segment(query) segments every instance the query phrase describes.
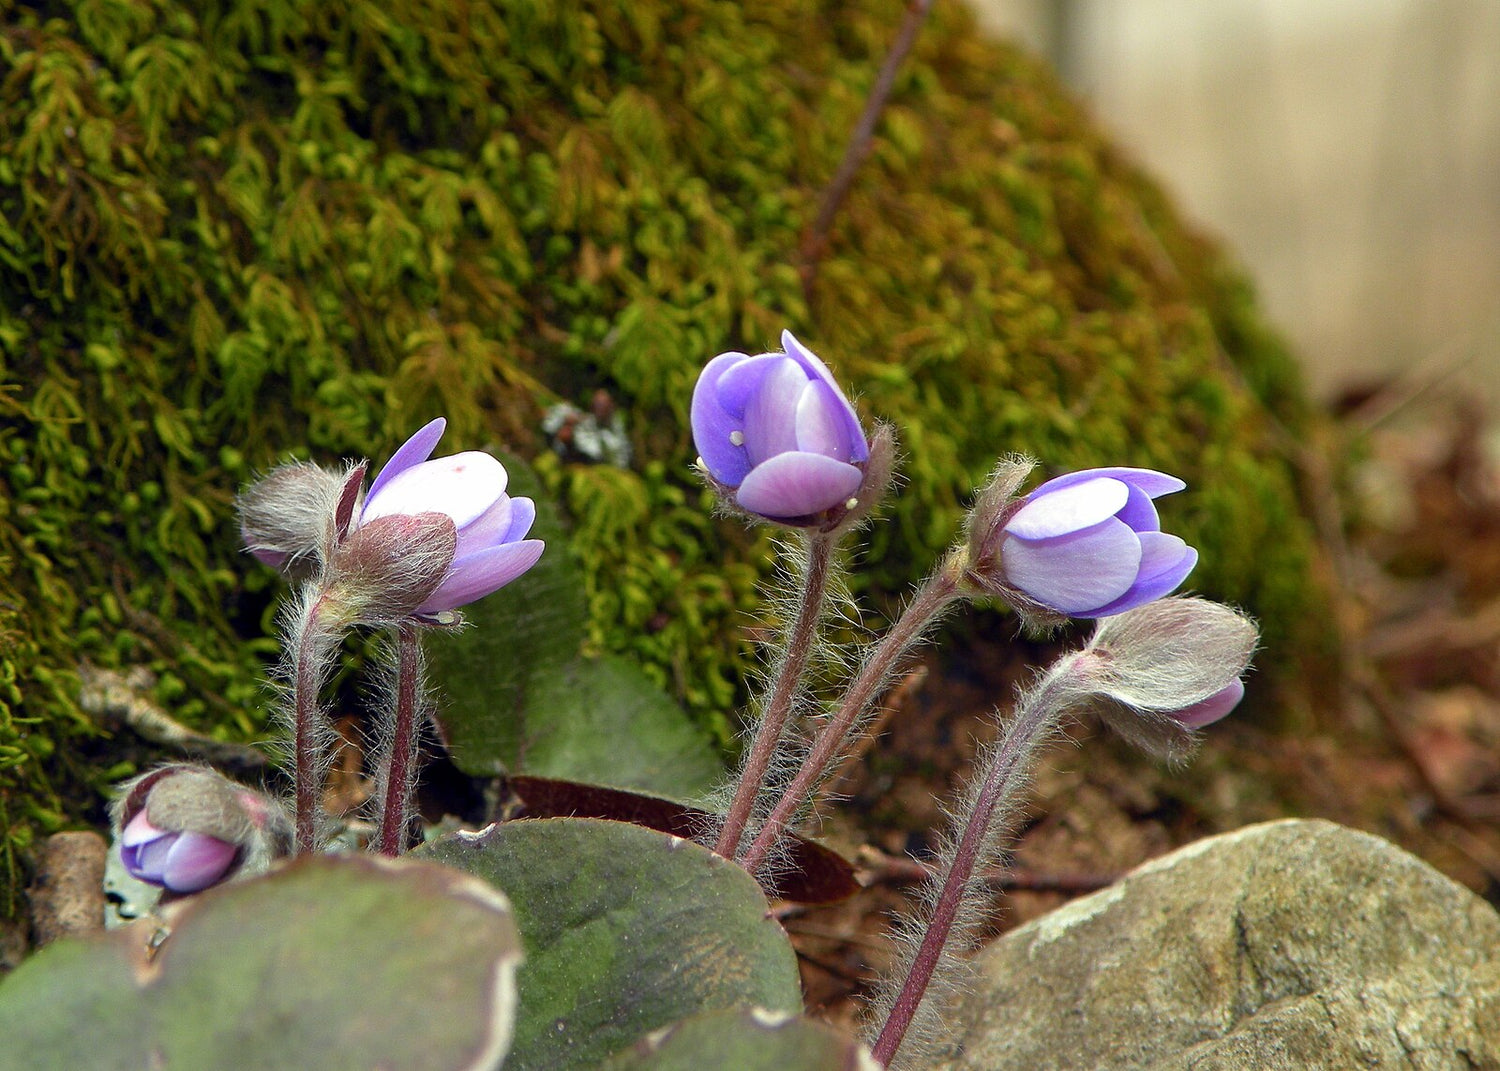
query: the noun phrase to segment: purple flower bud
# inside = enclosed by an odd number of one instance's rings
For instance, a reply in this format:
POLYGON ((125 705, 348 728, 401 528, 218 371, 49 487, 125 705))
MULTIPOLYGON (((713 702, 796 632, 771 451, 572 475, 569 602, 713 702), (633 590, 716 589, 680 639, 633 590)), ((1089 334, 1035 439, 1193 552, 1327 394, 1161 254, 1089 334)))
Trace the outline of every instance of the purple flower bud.
POLYGON ((291 823, 276 802, 205 767, 177 764, 157 769, 124 784, 110 809, 123 864, 133 877, 180 894, 196 892, 232 877, 263 872, 274 860, 290 853, 292 834, 291 823))
POLYGON ((426 617, 450 611, 498 590, 531 568, 544 550, 543 541, 525 538, 536 516, 535 504, 528 498, 513 498, 505 493, 509 477, 500 461, 487 454, 472 450, 436 460, 427 460, 443 434, 446 422, 441 417, 424 426, 402 445, 375 479, 354 526, 355 531, 382 518, 437 513, 452 519, 457 543, 446 575, 413 612, 426 617))
POLYGON ((1179 586, 1196 564, 1199 555, 1180 538, 1162 532, 1152 499, 1184 489, 1181 479, 1148 469, 1100 468, 1068 474, 1046 482, 1030 494, 1005 520, 997 553, 1002 582, 1046 608, 1074 617, 1097 618, 1118 614, 1164 596, 1179 586))
POLYGON ((827 511, 850 505, 864 481, 870 449, 855 412, 824 363, 788 332, 782 332, 783 352, 752 356, 732 351, 713 358, 699 376, 691 402, 691 423, 695 444, 706 472, 746 512, 786 524, 809 526, 822 524, 827 511))
POLYGON ((351 531, 334 552, 328 574, 332 581, 326 590, 325 611, 348 624, 359 623, 369 627, 394 627, 418 611, 446 579, 453 563, 457 541, 454 520, 444 513, 428 512, 419 514, 394 514, 374 519, 351 531))
POLYGON ((1174 760, 1184 757, 1195 747, 1199 729, 1225 717, 1246 693, 1241 677, 1247 672, 1259 636, 1254 621, 1230 607, 1197 598, 1173 597, 1156 600, 1138 608, 1102 619, 1077 662, 1098 702, 1096 707, 1109 725, 1135 745, 1152 754, 1174 760))
POLYGON ((127 871, 138 880, 161 886, 178 893, 195 892, 217 883, 227 873, 239 849, 236 845, 205 834, 183 831, 166 831, 151 825, 144 808, 125 826, 120 839, 122 861, 127 871))

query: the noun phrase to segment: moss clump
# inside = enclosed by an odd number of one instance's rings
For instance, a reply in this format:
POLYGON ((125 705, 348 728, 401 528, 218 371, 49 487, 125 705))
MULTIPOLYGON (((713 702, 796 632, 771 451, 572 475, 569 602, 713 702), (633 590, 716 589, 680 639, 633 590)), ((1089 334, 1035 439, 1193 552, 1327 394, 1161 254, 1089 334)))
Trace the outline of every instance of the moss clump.
POLYGON ((720 716, 735 695, 744 656, 739 634, 765 545, 710 519, 688 473, 687 400, 700 363, 725 348, 764 348, 787 325, 828 358, 871 412, 902 426, 908 485, 869 552, 877 591, 898 590, 948 542, 966 494, 999 452, 1024 449, 1056 468, 1111 462, 1159 466, 1185 475, 1196 491, 1171 505, 1172 526, 1205 552, 1198 587, 1259 612, 1275 645, 1304 611, 1308 538, 1285 461, 1269 447, 1268 412, 1290 426, 1301 420, 1295 376, 1234 271, 1179 224, 1159 192, 1111 149, 1044 71, 1015 51, 981 40, 960 4, 941 4, 903 73, 810 297, 802 292, 794 252, 900 18, 902 0, 635 3, 228 0, 197 4, 106 0, 0 3, 0 561, 0 826, 0 877, 11 889, 28 836, 84 817, 110 751, 77 706, 77 661, 154 667, 159 701, 193 727, 235 738, 262 730, 264 700, 256 682, 272 580, 237 555, 230 496, 255 471, 284 456, 380 455, 424 419, 445 412, 456 445, 492 438, 536 456, 541 408, 606 389, 628 416, 636 468, 544 464, 544 477, 575 518, 598 647, 634 655, 697 711, 720 716))

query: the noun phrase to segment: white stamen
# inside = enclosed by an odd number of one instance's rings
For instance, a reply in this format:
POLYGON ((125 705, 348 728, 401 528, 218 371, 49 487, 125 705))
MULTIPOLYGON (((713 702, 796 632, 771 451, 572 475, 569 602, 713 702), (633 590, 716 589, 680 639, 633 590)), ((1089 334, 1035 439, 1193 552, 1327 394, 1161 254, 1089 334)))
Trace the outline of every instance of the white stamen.
POLYGON ((737 430, 731 432, 729 438, 732 445, 738 447, 743 445, 746 440, 742 431, 737 430))

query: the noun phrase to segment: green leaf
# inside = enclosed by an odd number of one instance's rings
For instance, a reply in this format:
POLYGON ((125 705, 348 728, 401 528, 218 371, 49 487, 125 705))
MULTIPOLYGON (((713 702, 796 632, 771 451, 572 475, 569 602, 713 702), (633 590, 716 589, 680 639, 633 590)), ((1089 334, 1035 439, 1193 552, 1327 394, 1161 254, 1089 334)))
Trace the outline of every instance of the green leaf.
POLYGON ((702 732, 688 722, 685 715, 637 666, 621 658, 607 655, 597 660, 580 660, 535 680, 523 711, 523 743, 518 765, 532 775, 580 780, 623 788, 648 789, 682 798, 696 797, 712 788, 723 772, 719 760, 702 732))
MULTIPOLYGON (((716 828, 723 820, 721 815, 662 797, 579 782, 522 775, 508 776, 506 786, 522 810, 512 816, 519 818, 582 817, 628 822, 680 837, 703 841, 703 831, 716 828)), ((831 849, 793 833, 786 838, 784 857, 773 870, 755 876, 769 898, 807 904, 829 904, 847 899, 860 889, 852 865, 831 849)))
POLYGON ((863 1045, 824 1024, 798 1017, 777 1015, 757 1009, 708 1013, 654 1033, 608 1060, 602 1071, 703 1071, 707 1068, 733 1067, 738 1071, 879 1071, 879 1066, 863 1045))
POLYGON ((456 765, 475 777, 517 772, 647 790, 687 798, 706 792, 723 773, 719 758, 705 734, 692 723, 678 705, 636 666, 618 657, 588 658, 581 654, 588 620, 583 576, 556 510, 525 463, 506 455, 512 494, 534 496, 538 515, 530 536, 546 540, 547 548, 537 565, 510 585, 464 610, 473 627, 429 646, 434 676, 445 698, 436 714, 456 765))
POLYGON ((156 926, 150 919, 95 937, 57 942, 23 964, 0 987, 0 1034, 6 1067, 197 1070, 205 1068, 431 1069, 499 1067, 514 1023, 519 940, 507 900, 489 885, 430 863, 360 857, 317 857, 297 861, 264 878, 222 886, 168 907, 163 921, 171 936, 156 948, 156 926))
POLYGON ((589 819, 558 818, 506 822, 477 834, 454 834, 419 849, 417 854, 482 877, 505 889, 513 903, 528 957, 518 976, 520 1007, 508 1069, 596 1069, 605 1058, 652 1031, 707 1010, 759 1007, 790 1015, 800 1010, 800 989, 794 952, 756 883, 740 868, 695 843, 630 824, 589 819))

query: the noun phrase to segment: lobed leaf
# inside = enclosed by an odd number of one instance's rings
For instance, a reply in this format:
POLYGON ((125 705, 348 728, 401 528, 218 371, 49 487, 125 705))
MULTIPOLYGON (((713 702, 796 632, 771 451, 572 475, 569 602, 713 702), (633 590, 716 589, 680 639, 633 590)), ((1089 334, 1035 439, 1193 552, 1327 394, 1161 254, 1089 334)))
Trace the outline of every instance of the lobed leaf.
POLYGON ((509 821, 475 834, 457 833, 426 845, 414 854, 469 872, 507 890, 528 953, 518 977, 520 1008, 508 1069, 595 1069, 612 1054, 650 1032, 702 1011, 759 1007, 787 1015, 800 1010, 801 998, 795 954, 758 886, 742 869, 695 843, 632 824, 581 818, 509 821))
POLYGON ((491 1069, 504 1060, 515 1019, 515 970, 522 953, 509 903, 491 886, 430 863, 362 857, 318 857, 299 860, 262 879, 221 886, 165 909, 166 941, 152 919, 94 937, 58 942, 25 962, 0 987, 0 1060, 13 1067, 200 1071, 204 1068, 272 1069, 491 1069))

